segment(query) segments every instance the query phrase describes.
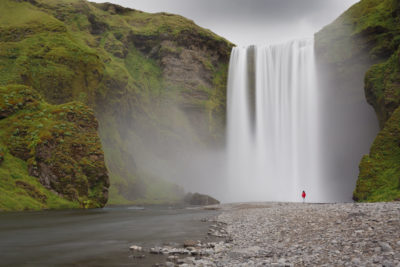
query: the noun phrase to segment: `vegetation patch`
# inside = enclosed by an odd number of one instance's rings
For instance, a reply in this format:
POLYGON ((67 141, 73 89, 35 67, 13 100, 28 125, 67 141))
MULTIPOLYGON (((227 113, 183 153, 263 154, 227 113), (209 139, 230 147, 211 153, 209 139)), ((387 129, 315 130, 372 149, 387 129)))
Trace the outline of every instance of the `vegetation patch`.
POLYGON ((400 108, 397 109, 386 123, 383 129, 376 138, 371 148, 369 155, 365 155, 361 161, 360 166, 360 173, 356 188, 352 197, 357 201, 366 201, 371 202, 400 200, 400 123, 400 108))
MULTIPOLYGON (((28 87, 19 85, 11 85, 4 87, 0 87, 0 109, 3 115, 0 121, 0 140, 10 155, 26 162, 25 168, 29 175, 35 177, 40 184, 49 190, 70 201, 79 203, 81 207, 103 207, 107 200, 108 177, 104 162, 104 158, 99 137, 97 135, 97 122, 92 111, 82 104, 73 102, 57 106, 50 105, 44 102, 38 94, 28 87)), ((16 180, 15 186, 25 191, 27 195, 44 204, 48 201, 47 195, 37 190, 33 184, 23 180, 16 180)))
POLYGON ((370 68, 366 74, 365 81, 365 89, 367 100, 374 108, 378 116, 379 121, 382 129, 387 120, 389 119, 396 108, 400 106, 400 50, 399 48, 386 62, 374 65, 370 68))

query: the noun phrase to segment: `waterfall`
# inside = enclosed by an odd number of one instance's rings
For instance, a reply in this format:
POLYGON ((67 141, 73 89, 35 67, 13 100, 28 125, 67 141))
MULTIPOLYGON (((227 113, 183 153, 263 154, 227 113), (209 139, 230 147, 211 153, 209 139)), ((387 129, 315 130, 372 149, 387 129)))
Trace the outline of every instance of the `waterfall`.
POLYGON ((319 181, 319 163, 318 94, 316 82, 313 40, 299 40, 280 45, 239 47, 233 48, 231 55, 229 69, 227 100, 227 137, 228 171, 227 185, 228 201, 301 201, 301 191, 306 190, 308 201, 323 201, 323 193, 319 181))

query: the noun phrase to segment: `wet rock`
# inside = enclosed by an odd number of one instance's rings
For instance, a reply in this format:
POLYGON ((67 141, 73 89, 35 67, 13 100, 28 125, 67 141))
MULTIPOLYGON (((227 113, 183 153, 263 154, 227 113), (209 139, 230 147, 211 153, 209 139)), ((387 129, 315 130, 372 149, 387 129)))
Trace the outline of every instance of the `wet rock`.
POLYGON ((193 247, 197 246, 198 242, 196 241, 191 240, 188 240, 184 241, 184 245, 183 243, 184 248, 191 247, 193 247))
POLYGON ((179 259, 178 256, 168 256, 167 260, 173 262, 177 261, 179 259))
POLYGON ((142 251, 142 247, 136 245, 132 245, 129 249, 133 251, 142 251))
POLYGON ((184 200, 185 203, 191 205, 205 206, 206 205, 213 205, 220 204, 220 202, 214 198, 210 196, 202 194, 197 193, 191 194, 193 193, 189 193, 185 195, 184 200))
POLYGON ((162 254, 162 248, 158 247, 154 247, 156 248, 150 248, 150 253, 153 254, 162 254))

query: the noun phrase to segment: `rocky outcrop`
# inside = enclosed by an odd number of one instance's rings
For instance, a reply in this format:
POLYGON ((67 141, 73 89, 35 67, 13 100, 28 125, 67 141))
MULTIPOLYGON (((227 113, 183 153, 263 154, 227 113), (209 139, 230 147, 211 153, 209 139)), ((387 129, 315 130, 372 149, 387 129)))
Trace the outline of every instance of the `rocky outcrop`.
POLYGON ((184 202, 185 204, 201 206, 210 205, 215 205, 220 204, 220 202, 212 197, 207 195, 197 193, 191 194, 193 193, 187 193, 184 198, 184 202))
POLYGON ((397 144, 400 139, 396 127, 400 122, 399 118, 395 115, 400 103, 399 47, 400 43, 400 2, 396 0, 362 0, 347 11, 331 24, 322 29, 315 37, 317 54, 320 61, 327 65, 334 75, 337 90, 347 91, 355 90, 359 84, 352 78, 359 77, 359 81, 365 75, 364 87, 366 99, 374 108, 377 115, 381 131, 376 138, 371 148, 369 155, 364 156, 359 166, 360 170, 357 186, 354 192, 354 199, 360 201, 388 201, 397 199, 400 194, 399 178, 400 174, 400 163, 397 151, 397 144))
MULTIPOLYGON (((73 102, 57 106, 49 105, 42 100, 38 93, 28 87, 19 85, 11 85, 4 87, 0 87, 0 110, 3 115, 0 121, 2 132, 0 142, 7 150, 9 154, 26 162, 28 174, 37 178, 41 185, 58 196, 73 202, 79 203, 79 207, 86 208, 102 207, 107 203, 108 195, 109 180, 99 137, 97 133, 98 125, 92 110, 82 104, 73 102)), ((32 198, 46 205, 49 198, 27 180, 16 180, 15 186, 21 188, 32 198)))

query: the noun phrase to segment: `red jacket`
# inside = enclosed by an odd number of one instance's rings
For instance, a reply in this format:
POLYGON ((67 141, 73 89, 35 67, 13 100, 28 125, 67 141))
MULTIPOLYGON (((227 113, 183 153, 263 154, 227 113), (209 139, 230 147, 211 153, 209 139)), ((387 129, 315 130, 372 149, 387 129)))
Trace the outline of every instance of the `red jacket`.
POLYGON ((302 195, 303 200, 306 196, 306 194, 303 190, 302 195))

